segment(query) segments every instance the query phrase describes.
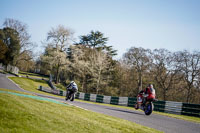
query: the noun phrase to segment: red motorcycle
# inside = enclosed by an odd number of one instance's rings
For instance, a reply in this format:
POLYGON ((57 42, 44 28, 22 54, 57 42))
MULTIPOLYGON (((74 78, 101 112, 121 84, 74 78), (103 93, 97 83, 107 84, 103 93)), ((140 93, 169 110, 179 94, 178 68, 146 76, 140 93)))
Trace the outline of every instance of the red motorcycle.
POLYGON ((157 99, 155 99, 155 92, 153 92, 150 94, 139 93, 137 97, 137 102, 135 106, 136 111, 138 109, 139 109, 143 110, 145 114, 146 115, 150 115, 152 112, 154 108, 153 101, 157 101, 157 99))

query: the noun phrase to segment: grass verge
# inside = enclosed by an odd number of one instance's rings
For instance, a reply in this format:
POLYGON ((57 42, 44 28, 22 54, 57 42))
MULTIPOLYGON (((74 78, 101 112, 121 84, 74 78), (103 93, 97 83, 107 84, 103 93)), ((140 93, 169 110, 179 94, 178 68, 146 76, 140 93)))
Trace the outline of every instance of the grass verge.
POLYGON ((61 98, 65 99, 64 98, 63 96, 60 96, 44 92, 38 90, 39 86, 48 87, 50 86, 48 85, 47 81, 43 80, 32 79, 21 77, 7 77, 10 79, 20 86, 21 88, 28 91, 42 94, 61 98))
POLYGON ((33 92, 41 93, 46 94, 46 93, 39 91, 38 88, 40 86, 49 87, 47 81, 43 80, 32 79, 21 77, 7 77, 10 79, 20 86, 22 88, 25 90, 33 92))
POLYGON ((49 80, 49 77, 42 75, 34 73, 24 72, 20 71, 18 75, 27 77, 28 75, 28 77, 42 79, 49 80))
MULTIPOLYGON (((80 133, 102 133, 106 132, 107 133, 111 132, 116 133, 120 132, 143 133, 143 132, 156 133, 160 132, 160 131, 146 127, 121 119, 101 114, 89 111, 84 110, 76 107, 70 106, 65 106, 51 102, 38 100, 9 94, 4 93, 0 93, 0 132, 6 133, 7 132, 21 132, 19 133, 28 132, 34 132, 41 133, 45 132, 54 133, 60 133, 65 132, 69 133, 73 132, 80 133)), ((1 90, 5 91, 5 89, 0 89, 1 90)))

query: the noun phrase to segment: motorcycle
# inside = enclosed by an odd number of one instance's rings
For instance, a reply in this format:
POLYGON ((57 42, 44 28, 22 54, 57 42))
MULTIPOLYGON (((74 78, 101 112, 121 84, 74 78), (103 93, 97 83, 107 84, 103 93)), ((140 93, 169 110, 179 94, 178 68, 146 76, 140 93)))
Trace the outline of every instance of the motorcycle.
POLYGON ((138 94, 137 98, 137 102, 135 106, 136 111, 138 109, 139 109, 143 110, 145 114, 145 115, 149 115, 153 112, 154 106, 153 102, 158 100, 154 98, 156 97, 151 95, 145 94, 138 94))
POLYGON ((66 102, 67 100, 74 101, 75 96, 76 92, 76 90, 70 89, 68 87, 66 94, 66 102))

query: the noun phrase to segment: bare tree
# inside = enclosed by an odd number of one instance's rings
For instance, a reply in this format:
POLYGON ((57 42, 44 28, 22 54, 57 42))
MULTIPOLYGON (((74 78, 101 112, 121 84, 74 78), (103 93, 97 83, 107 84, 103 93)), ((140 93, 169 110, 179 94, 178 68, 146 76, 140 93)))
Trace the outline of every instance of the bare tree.
POLYGON ((67 28, 62 25, 58 25, 56 28, 52 28, 48 33, 47 37, 47 41, 50 41, 54 48, 58 49, 56 50, 66 51, 71 42, 72 40, 73 42, 73 34, 72 30, 67 28))
POLYGON ((165 49, 155 49, 153 52, 153 57, 154 61, 153 64, 153 68, 152 70, 154 78, 157 83, 162 90, 163 100, 166 100, 167 96, 167 93, 170 88, 171 90, 174 82, 178 80, 175 78, 178 72, 180 72, 176 65, 172 62, 174 62, 173 58, 173 54, 169 51, 165 49))
POLYGON ((94 56, 95 59, 91 59, 90 61, 94 63, 90 63, 94 65, 92 66, 93 70, 93 74, 95 80, 96 78, 96 93, 98 94, 100 89, 100 85, 104 83, 103 74, 109 66, 109 63, 107 58, 107 54, 104 53, 104 52, 93 49, 95 50, 93 50, 94 56))
POLYGON ((175 54, 176 58, 177 56, 176 61, 179 62, 179 66, 178 66, 181 70, 183 74, 183 78, 186 84, 186 86, 185 86, 187 91, 186 98, 186 102, 191 102, 194 91, 192 90, 195 90, 195 84, 199 83, 198 82, 198 78, 200 73, 200 52, 196 52, 191 53, 187 51, 182 51, 180 52, 176 52, 175 54))
POLYGON ((122 60, 120 60, 118 65, 117 65, 115 69, 117 69, 114 76, 114 80, 115 84, 117 84, 118 91, 118 95, 122 96, 126 96, 131 97, 136 96, 136 95, 138 92, 138 88, 135 88, 135 86, 138 86, 138 81, 137 74, 138 76, 136 69, 133 69, 130 65, 126 65, 128 64, 122 60))
POLYGON ((73 37, 72 35, 73 35, 72 31, 65 27, 61 25, 60 25, 55 28, 53 28, 48 32, 47 41, 48 41, 47 44, 48 44, 46 48, 50 50, 47 50, 47 54, 44 54, 44 56, 42 58, 43 61, 50 64, 54 69, 52 69, 52 72, 55 68, 56 72, 55 70, 56 79, 56 83, 58 83, 59 79, 60 72, 63 67, 67 65, 68 61, 67 60, 67 56, 66 51, 71 42, 73 37))
POLYGON ((143 88, 142 87, 143 75, 146 70, 147 71, 150 66, 152 61, 151 58, 151 51, 148 49, 132 47, 132 48, 129 49, 127 53, 125 53, 124 58, 125 62, 128 62, 126 63, 130 65, 135 69, 136 69, 138 76, 137 74, 138 80, 138 91, 143 88))

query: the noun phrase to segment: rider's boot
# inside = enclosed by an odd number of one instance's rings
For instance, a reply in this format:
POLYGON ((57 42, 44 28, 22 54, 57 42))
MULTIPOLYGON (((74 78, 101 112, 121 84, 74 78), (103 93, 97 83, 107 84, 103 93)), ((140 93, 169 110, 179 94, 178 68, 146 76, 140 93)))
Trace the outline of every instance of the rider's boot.
POLYGON ((65 100, 67 101, 68 99, 66 96, 65 100))
POLYGON ((135 104, 135 108, 136 110, 139 109, 139 105, 137 104, 135 104))

